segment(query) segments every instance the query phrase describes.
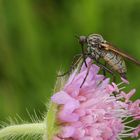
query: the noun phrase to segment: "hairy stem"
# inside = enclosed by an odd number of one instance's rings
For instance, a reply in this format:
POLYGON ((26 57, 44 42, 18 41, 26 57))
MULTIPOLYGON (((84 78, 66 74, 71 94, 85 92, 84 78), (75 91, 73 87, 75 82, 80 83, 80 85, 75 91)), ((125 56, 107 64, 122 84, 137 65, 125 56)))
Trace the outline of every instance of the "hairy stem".
POLYGON ((33 123, 29 124, 24 124, 16 125, 8 126, 4 128, 0 129, 0 140, 1 138, 10 137, 22 136, 31 135, 43 135, 45 131, 46 125, 45 127, 45 123, 33 123))

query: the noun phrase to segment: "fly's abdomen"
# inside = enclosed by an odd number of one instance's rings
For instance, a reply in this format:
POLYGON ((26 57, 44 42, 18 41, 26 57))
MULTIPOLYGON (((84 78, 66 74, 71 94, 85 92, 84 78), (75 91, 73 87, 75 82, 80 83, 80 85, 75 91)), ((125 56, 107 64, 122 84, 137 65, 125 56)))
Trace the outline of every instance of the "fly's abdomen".
POLYGON ((121 56, 114 53, 110 51, 109 51, 105 53, 104 53, 103 57, 106 62, 110 65, 112 69, 120 73, 126 73, 127 69, 126 68, 125 62, 121 56))

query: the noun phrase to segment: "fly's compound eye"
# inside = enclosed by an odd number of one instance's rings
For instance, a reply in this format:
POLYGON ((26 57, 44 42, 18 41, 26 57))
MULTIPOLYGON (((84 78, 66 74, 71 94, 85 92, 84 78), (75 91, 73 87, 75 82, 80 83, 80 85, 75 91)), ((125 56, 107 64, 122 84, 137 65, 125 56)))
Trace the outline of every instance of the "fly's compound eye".
POLYGON ((79 38, 79 42, 82 46, 83 45, 87 42, 86 40, 86 36, 80 36, 79 38))

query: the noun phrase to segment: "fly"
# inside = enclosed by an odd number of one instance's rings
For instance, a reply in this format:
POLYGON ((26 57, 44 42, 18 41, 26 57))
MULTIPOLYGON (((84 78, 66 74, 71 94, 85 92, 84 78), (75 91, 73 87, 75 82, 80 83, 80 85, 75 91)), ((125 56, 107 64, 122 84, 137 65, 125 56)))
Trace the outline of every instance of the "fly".
POLYGON ((105 40, 104 40, 102 36, 98 34, 92 34, 88 36, 80 36, 79 38, 79 42, 82 46, 83 49, 84 44, 88 46, 87 47, 85 51, 81 51, 83 52, 83 57, 85 60, 85 57, 90 57, 90 58, 95 60, 98 64, 99 62, 99 60, 102 59, 110 66, 110 69, 109 69, 102 65, 105 69, 111 73, 114 71, 118 72, 122 78, 127 79, 126 77, 127 69, 125 62, 125 58, 136 64, 140 66, 140 61, 137 60, 133 57, 126 53, 115 47, 110 43, 105 40))

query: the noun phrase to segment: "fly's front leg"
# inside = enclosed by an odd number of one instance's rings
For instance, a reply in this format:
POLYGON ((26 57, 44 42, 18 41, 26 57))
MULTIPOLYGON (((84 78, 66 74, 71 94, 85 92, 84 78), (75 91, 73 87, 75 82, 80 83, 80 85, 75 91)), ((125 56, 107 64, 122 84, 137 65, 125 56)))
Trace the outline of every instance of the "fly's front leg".
POLYGON ((67 74, 71 73, 71 72, 76 66, 80 61, 82 58, 82 54, 78 54, 74 56, 72 62, 72 63, 68 71, 62 74, 56 76, 59 76, 57 77, 65 76, 67 74), (75 63, 75 60, 78 56, 78 58, 75 63))
POLYGON ((81 89, 86 80, 90 70, 92 63, 90 63, 87 67, 87 71, 83 81, 81 85, 80 86, 81 89))

